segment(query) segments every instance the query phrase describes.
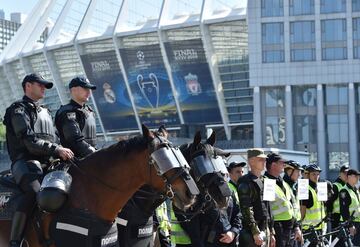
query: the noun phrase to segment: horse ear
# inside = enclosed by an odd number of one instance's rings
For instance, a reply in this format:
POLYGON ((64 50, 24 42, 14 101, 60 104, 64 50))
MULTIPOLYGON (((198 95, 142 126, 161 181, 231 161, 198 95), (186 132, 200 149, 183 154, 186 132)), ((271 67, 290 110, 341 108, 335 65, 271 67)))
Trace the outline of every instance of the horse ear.
POLYGON ((211 145, 212 147, 215 143, 216 141, 216 134, 214 130, 213 130, 211 135, 210 136, 206 141, 206 143, 211 145))
POLYGON ((162 134, 166 139, 168 135, 168 131, 167 131, 165 126, 163 125, 161 125, 158 130, 158 132, 162 134))
POLYGON ((147 139, 152 139, 153 137, 152 133, 151 132, 148 128, 148 127, 143 124, 142 125, 142 129, 143 137, 147 139))
POLYGON ((200 131, 197 131, 194 137, 193 143, 195 147, 201 142, 201 135, 200 131))

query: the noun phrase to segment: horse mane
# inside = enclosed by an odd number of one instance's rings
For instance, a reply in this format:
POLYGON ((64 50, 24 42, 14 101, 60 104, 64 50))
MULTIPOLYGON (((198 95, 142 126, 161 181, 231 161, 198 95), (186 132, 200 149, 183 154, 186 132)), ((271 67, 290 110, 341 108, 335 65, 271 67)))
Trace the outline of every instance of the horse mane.
POLYGON ((82 163, 88 163, 89 161, 97 163, 105 159, 114 159, 114 157, 118 157, 120 156, 125 157, 131 153, 135 151, 139 152, 144 150, 149 147, 148 146, 148 141, 141 135, 139 135, 126 140, 121 140, 118 142, 106 148, 101 149, 90 155, 86 157, 82 160, 82 163))

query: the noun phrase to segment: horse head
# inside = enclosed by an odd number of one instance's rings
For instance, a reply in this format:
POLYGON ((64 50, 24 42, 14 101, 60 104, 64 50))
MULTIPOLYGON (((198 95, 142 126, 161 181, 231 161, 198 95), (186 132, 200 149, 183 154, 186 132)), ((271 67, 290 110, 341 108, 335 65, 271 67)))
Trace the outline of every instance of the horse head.
POLYGON ((179 149, 173 146, 167 139, 168 133, 164 126, 161 126, 158 131, 154 132, 150 131, 147 127, 142 125, 143 135, 148 141, 150 157, 150 164, 154 165, 158 176, 150 176, 148 183, 150 185, 157 190, 163 190, 165 195, 172 200, 175 206, 180 209, 185 210, 191 206, 195 202, 195 198, 199 191, 193 179, 190 174, 190 167, 179 149))
POLYGON ((213 199, 219 208, 227 207, 231 192, 227 184, 226 175, 227 177, 228 173, 222 157, 230 155, 219 148, 213 147, 216 139, 215 132, 207 139, 205 143, 201 143, 201 136, 200 132, 197 132, 192 143, 182 145, 180 148, 188 162, 191 164, 191 173, 203 195, 205 195, 205 199, 208 200, 213 199))

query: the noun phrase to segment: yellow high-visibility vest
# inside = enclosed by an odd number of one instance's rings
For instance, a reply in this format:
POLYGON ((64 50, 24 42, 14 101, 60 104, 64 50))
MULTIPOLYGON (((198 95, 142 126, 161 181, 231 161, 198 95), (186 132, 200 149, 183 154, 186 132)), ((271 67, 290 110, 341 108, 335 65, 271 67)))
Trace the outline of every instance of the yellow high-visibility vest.
MULTIPOLYGON (((309 185, 309 190, 312 195, 313 201, 313 205, 311 208, 307 208, 306 211, 305 217, 302 222, 303 226, 303 230, 307 230, 309 229, 309 225, 314 226, 321 222, 325 215, 325 211, 323 203, 318 200, 318 197, 316 191, 310 186, 309 185)), ((316 230, 320 230, 324 228, 326 223, 322 222, 319 226, 315 227, 316 230)))

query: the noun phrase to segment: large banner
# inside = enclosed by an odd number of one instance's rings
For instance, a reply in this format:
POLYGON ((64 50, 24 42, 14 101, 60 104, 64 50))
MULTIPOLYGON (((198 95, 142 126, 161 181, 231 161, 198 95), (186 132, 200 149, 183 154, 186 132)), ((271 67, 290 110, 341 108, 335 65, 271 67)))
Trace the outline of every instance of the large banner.
POLYGON ((120 51, 133 97, 141 122, 151 127, 159 127, 160 124, 165 124, 168 126, 178 126, 180 123, 174 98, 168 76, 164 64, 159 44, 150 45, 138 46, 134 48, 128 48, 120 49, 120 51))
POLYGON ((165 43, 166 52, 170 63, 174 82, 178 96, 181 109, 185 123, 198 123, 203 124, 218 123, 222 123, 220 112, 208 64, 206 60, 205 53, 201 39, 192 39, 194 40, 173 41, 165 43))
POLYGON ((115 51, 108 51, 104 52, 81 55, 81 59, 87 76, 91 83, 96 85, 97 89, 92 92, 101 118, 104 126, 105 130, 110 132, 134 129, 138 129, 138 127, 132 106, 117 59, 115 51))

